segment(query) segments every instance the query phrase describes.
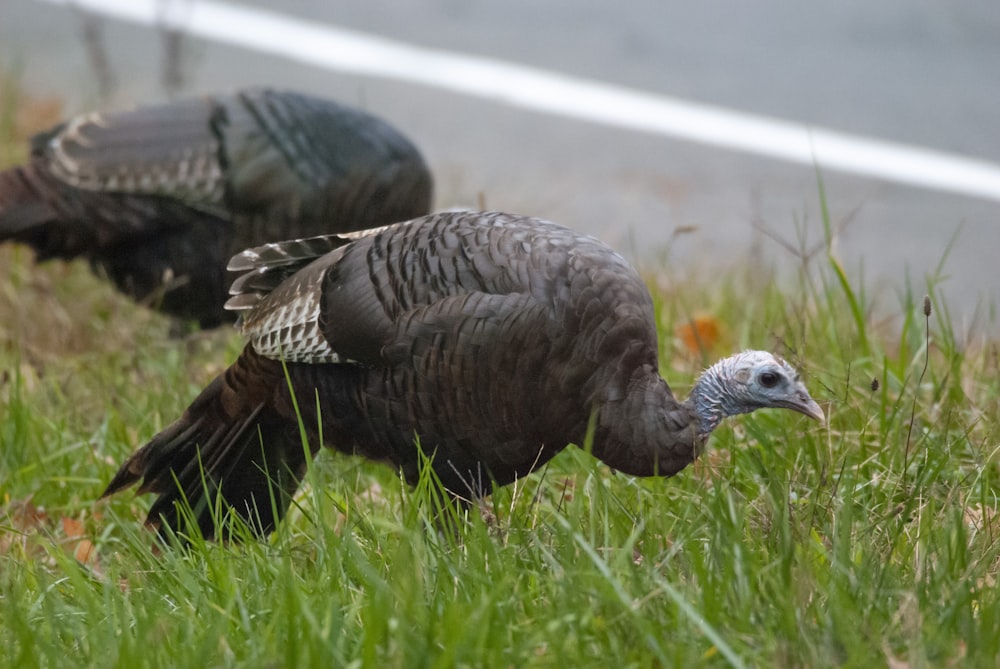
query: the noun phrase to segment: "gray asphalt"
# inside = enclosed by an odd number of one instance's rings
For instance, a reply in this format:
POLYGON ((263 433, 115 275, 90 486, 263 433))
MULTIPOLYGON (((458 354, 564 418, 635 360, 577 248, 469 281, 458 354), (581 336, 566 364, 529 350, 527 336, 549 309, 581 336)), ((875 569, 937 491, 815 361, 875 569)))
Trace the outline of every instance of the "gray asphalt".
MULTIPOLYGON (((794 258, 771 236, 810 246, 824 239, 817 180, 813 169, 681 141, 547 116, 415 85, 327 71, 271 56, 183 37, 177 50, 157 31, 28 0, 0 0, 0 67, 16 66, 29 93, 64 96, 67 112, 158 100, 187 93, 252 84, 273 84, 307 90, 366 107, 398 125, 425 151, 438 179, 437 206, 479 205, 543 216, 598 235, 646 267, 669 262, 671 276, 682 278, 688 271, 709 278, 714 269, 756 262, 768 270, 775 264, 792 281, 794 258), (103 72, 93 64, 97 50, 107 59, 103 72), (99 37, 83 39, 86 26, 99 37), (676 229, 695 229, 675 239, 676 229)), ((244 3, 426 46, 500 58, 569 74, 838 130, 958 153, 1000 163, 1000 134, 993 129, 1000 102, 1000 4, 990 0, 943 3, 933 0, 850 0, 822 5, 761 0, 756 2, 686 3, 673 0, 636 0, 620 3, 574 0, 479 2, 474 1, 323 3, 302 1, 244 3)), ((852 277, 863 275, 878 312, 891 316, 900 310, 900 294, 926 292, 926 276, 939 276, 939 290, 960 332, 996 334, 1000 329, 992 306, 1000 300, 996 255, 1000 252, 1000 203, 841 174, 823 174, 830 217, 839 227, 835 250, 852 277)))

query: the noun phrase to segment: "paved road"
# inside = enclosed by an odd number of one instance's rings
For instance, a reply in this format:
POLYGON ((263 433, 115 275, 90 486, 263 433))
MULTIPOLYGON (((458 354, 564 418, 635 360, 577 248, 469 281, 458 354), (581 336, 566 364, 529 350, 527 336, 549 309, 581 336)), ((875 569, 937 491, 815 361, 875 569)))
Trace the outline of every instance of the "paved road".
MULTIPOLYGON (((160 99, 172 93, 263 83, 287 85, 361 104, 399 125, 425 150, 438 177, 438 206, 475 203, 544 216, 597 234, 645 264, 668 261, 677 275, 694 266, 704 275, 711 267, 752 262, 790 266, 788 254, 757 229, 760 225, 787 239, 823 239, 815 175, 811 169, 692 143, 543 115, 415 85, 334 72, 189 38, 182 38, 178 58, 167 57, 168 41, 155 31, 29 0, 0 0, 0 64, 19 63, 27 89, 39 94, 63 93, 68 111, 160 99), (100 77, 83 33, 89 25, 108 64, 100 77), (694 226, 695 232, 679 238, 664 252, 675 229, 694 226), (175 65, 171 92, 162 83, 171 63, 175 65)), ((624 3, 572 0, 485 2, 458 0, 416 3, 371 0, 351 6, 295 0, 288 2, 243 2, 326 23, 362 30, 415 44, 501 58, 583 77, 854 133, 960 153, 1000 163, 1000 133, 993 131, 1000 102, 1000 5, 992 0, 941 3, 936 0, 847 0, 822 6, 763 0, 752 3, 686 3, 670 0, 634 0, 624 3)), ((960 330, 1000 332, 988 304, 1000 303, 1000 284, 994 256, 1000 252, 1000 202, 912 188, 860 177, 830 173, 823 175, 833 222, 847 221, 836 247, 850 273, 863 271, 883 313, 893 313, 909 280, 917 295, 925 291, 923 277, 935 271, 950 240, 958 234, 944 268, 942 291, 960 330)))

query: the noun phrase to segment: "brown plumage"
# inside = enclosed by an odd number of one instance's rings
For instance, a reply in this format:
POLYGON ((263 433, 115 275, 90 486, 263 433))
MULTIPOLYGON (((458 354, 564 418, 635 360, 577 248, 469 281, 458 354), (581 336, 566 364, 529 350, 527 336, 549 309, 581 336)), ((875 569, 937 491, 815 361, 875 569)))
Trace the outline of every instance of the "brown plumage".
POLYGON ((39 259, 85 257, 122 291, 179 318, 196 320, 205 328, 232 319, 223 309, 228 285, 225 262, 242 249, 272 241, 368 228, 424 215, 431 207, 432 179, 419 151, 392 126, 360 110, 298 93, 265 89, 249 89, 121 112, 78 116, 34 138, 28 163, 0 172, 0 241, 11 240, 32 245, 39 259))
POLYGON ((306 465, 289 384, 294 391, 312 453, 320 448, 318 425, 326 446, 395 465, 411 483, 419 476, 418 438, 444 488, 461 497, 477 497, 532 472, 570 443, 583 444, 593 417, 593 454, 617 470, 634 475, 672 475, 694 460, 710 432, 724 416, 765 407, 786 407, 821 420, 822 413, 788 364, 768 353, 749 351, 719 362, 704 374, 686 403, 676 400, 658 373, 656 332, 651 297, 637 274, 623 258, 597 240, 542 220, 497 213, 449 212, 371 231, 268 245, 241 253, 229 266, 244 274, 234 283, 229 307, 242 312, 242 329, 249 342, 238 360, 207 387, 182 416, 124 462, 104 494, 108 496, 141 480, 140 492, 157 493, 148 521, 175 530, 183 528, 175 503, 189 501, 201 531, 211 537, 215 530, 211 511, 217 494, 258 532, 270 531, 283 514, 306 465))

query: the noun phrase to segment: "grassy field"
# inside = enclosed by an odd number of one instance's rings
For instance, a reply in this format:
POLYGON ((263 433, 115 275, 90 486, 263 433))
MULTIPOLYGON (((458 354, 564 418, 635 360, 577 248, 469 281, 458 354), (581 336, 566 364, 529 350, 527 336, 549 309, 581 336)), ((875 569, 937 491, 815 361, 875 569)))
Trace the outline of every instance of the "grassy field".
MULTIPOLYGON (((1000 359, 995 341, 958 341, 941 303, 925 318, 921 294, 901 297, 899 320, 875 323, 862 285, 844 276, 834 258, 823 254, 803 264, 799 282, 781 286, 759 266, 702 282, 660 271, 649 277, 659 311, 663 373, 681 395, 707 361, 743 347, 776 349, 805 371, 808 386, 830 416, 821 427, 789 412, 762 412, 730 421, 715 432, 705 458, 672 479, 637 479, 613 473, 579 449, 569 449, 531 479, 499 491, 451 538, 428 528, 424 489, 410 490, 388 468, 325 452, 312 469, 298 506, 270 542, 233 547, 195 543, 188 552, 158 550, 141 520, 150 500, 127 494, 100 503, 97 498, 122 458, 178 415, 204 384, 234 358, 242 344, 231 330, 172 339, 168 322, 120 298, 79 264, 34 266, 26 248, 3 248, 0 256, 0 666, 32 666, 631 667, 994 667, 1000 657, 998 458, 1000 439, 1000 359), (683 325, 702 315, 704 352, 684 343, 683 325)), ((22 159, 22 129, 10 105, 0 104, 0 162, 22 159)))

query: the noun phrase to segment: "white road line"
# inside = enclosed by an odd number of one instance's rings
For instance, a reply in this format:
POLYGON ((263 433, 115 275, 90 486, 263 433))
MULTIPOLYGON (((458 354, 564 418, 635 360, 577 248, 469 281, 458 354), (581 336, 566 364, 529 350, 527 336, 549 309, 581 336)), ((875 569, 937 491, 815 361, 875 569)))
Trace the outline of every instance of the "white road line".
POLYGON ((414 46, 365 33, 309 22, 274 12, 208 0, 38 0, 52 4, 72 6, 145 25, 172 25, 196 36, 286 57, 329 69, 414 82, 537 111, 639 131, 648 132, 789 161, 911 185, 1000 201, 1000 165, 992 162, 704 105, 488 58, 414 46))

